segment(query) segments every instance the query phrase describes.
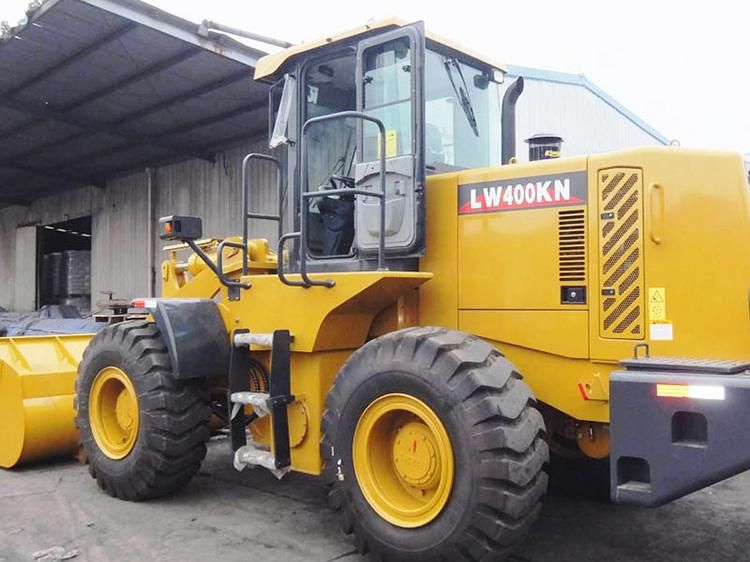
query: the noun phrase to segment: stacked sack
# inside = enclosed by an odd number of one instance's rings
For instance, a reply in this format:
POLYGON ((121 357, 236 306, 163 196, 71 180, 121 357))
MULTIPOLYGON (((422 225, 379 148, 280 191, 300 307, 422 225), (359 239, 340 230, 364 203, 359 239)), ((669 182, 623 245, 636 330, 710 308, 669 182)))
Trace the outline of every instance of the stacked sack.
POLYGON ((44 304, 54 304, 74 306, 81 310, 90 310, 91 282, 91 262, 90 251, 74 250, 69 250, 62 252, 53 252, 42 257, 41 272, 42 293, 44 297, 44 304))
POLYGON ((90 251, 69 250, 62 252, 61 269, 61 290, 59 304, 66 305, 76 306, 80 309, 90 309, 91 282, 91 260, 90 251))

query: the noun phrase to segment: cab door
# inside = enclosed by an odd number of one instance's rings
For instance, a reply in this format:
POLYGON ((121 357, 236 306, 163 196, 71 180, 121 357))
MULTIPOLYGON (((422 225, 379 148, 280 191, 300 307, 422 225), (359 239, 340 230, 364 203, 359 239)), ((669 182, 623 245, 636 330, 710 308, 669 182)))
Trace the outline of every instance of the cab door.
MULTIPOLYGON (((386 192, 385 247, 389 257, 419 256, 424 252, 425 175, 424 154, 424 111, 425 103, 423 87, 425 42, 423 24, 418 23, 362 40, 357 47, 357 110, 380 120, 384 124, 386 133, 386 192)), ((355 168, 355 184, 358 189, 380 192, 380 132, 375 124, 364 120, 358 127, 358 156, 355 168)), ((380 202, 377 197, 358 197, 355 213, 355 241, 359 254, 372 255, 378 251, 380 224, 380 202)))

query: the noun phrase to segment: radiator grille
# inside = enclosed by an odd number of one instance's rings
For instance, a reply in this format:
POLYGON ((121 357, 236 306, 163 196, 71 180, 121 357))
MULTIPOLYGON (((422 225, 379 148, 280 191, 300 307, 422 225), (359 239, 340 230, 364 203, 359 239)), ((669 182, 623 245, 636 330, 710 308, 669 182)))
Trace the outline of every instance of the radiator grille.
POLYGON ((621 339, 642 339, 644 331, 643 248, 642 171, 638 169, 623 168, 600 171, 598 180, 599 200, 599 231, 600 333, 602 337, 621 339))
POLYGON ((578 210, 564 210, 558 212, 558 244, 559 278, 561 285, 586 284, 586 224, 585 209, 578 210))

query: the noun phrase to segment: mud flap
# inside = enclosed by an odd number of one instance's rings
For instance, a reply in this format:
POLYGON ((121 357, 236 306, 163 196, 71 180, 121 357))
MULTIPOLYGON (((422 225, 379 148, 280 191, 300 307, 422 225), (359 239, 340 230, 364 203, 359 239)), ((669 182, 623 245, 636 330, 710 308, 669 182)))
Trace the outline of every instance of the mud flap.
POLYGON ((151 306, 146 307, 152 314, 168 349, 174 377, 180 380, 202 378, 227 374, 229 369, 229 337, 216 303, 209 299, 148 299, 151 306))
POLYGON ((747 362, 671 360, 653 358, 623 362, 629 370, 616 372, 610 377, 611 496, 614 502, 656 507, 750 469, 750 375, 747 362))

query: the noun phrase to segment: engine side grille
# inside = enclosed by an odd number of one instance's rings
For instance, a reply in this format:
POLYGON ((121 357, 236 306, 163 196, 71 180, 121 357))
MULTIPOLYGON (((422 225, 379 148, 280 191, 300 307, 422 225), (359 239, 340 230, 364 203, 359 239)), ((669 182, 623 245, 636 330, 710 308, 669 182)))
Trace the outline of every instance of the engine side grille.
POLYGON ((641 170, 632 168, 601 169, 598 176, 599 204, 599 231, 600 335, 605 338, 626 339, 642 339, 644 334, 643 245, 643 182, 641 170))
POLYGON ((586 216, 585 209, 577 209, 575 210, 563 210, 558 212, 558 244, 559 278, 561 285, 586 285, 586 216))

